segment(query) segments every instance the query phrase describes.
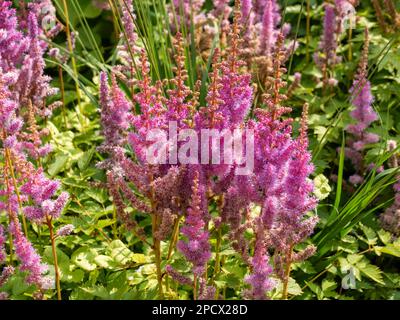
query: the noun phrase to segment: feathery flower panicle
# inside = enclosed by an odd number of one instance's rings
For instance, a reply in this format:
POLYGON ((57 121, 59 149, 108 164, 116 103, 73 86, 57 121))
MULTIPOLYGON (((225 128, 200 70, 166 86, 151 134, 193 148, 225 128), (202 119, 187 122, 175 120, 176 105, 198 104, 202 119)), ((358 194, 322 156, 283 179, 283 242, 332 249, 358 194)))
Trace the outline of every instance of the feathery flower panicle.
POLYGON ((30 100, 34 108, 34 113, 42 117, 47 117, 51 115, 52 108, 58 104, 47 107, 45 103, 47 97, 55 94, 58 91, 50 86, 50 77, 44 74, 45 63, 43 58, 45 50, 43 46, 44 41, 40 39, 40 31, 36 15, 34 13, 30 12, 28 16, 28 31, 27 35, 29 43, 29 47, 27 48, 27 52, 24 56, 22 67, 20 69, 15 91, 18 95, 19 103, 23 106, 28 106, 30 100))
POLYGON ((68 224, 63 226, 57 230, 56 235, 59 237, 67 236, 71 234, 74 230, 75 229, 74 225, 70 224, 68 224))
POLYGON ((27 218, 37 223, 44 223, 47 217, 51 217, 56 220, 60 215, 69 198, 68 193, 62 192, 54 201, 53 199, 57 190, 59 189, 60 185, 58 181, 48 179, 44 175, 41 169, 39 169, 29 177, 27 182, 21 186, 20 191, 25 195, 30 197, 33 201, 33 205, 24 207, 24 213, 27 218))
MULTIPOLYGON (((62 27, 61 23, 57 22, 56 14, 56 10, 51 0, 32 0, 28 5, 27 12, 31 12, 37 17, 39 25, 41 26, 41 34, 49 39, 53 38, 61 31, 62 27)), ((26 20, 26 17, 22 16, 20 22, 23 27, 23 20, 26 20)), ((45 44, 42 45, 45 46, 45 44)))
POLYGON ((378 135, 367 132, 367 130, 373 122, 377 120, 378 116, 371 106, 374 100, 371 90, 371 85, 368 79, 368 55, 369 45, 368 30, 365 28, 365 42, 363 51, 357 72, 350 91, 351 95, 351 101, 355 109, 349 113, 356 122, 347 126, 346 131, 352 134, 353 138, 348 141, 348 145, 345 150, 346 155, 352 162, 355 169, 355 175, 350 177, 350 181, 354 184, 360 184, 363 180, 364 169, 363 156, 363 151, 367 144, 375 143, 379 141, 378 135))
POLYGON ((329 85, 333 85, 336 83, 334 78, 329 76, 329 72, 339 63, 341 62, 341 58, 337 54, 339 31, 338 26, 340 23, 333 5, 326 3, 325 6, 325 14, 323 22, 323 32, 321 40, 319 46, 320 51, 314 53, 314 60, 318 67, 319 66, 322 71, 323 75, 323 81, 325 86, 329 85))
POLYGON ((200 12, 205 0, 173 0, 169 7, 169 18, 171 22, 171 29, 175 32, 182 29, 181 28, 182 25, 189 29, 192 23, 192 18, 194 26, 204 23, 206 18, 204 14, 200 12))
MULTIPOLYGON (((266 291, 272 289, 272 283, 267 276, 271 273, 267 248, 275 249, 275 256, 286 257, 292 250, 295 244, 302 242, 312 231, 317 221, 315 217, 306 219, 305 215, 316 206, 316 200, 312 195, 313 185, 308 178, 314 167, 310 164, 311 156, 307 149, 308 145, 306 119, 308 109, 305 105, 299 139, 292 139, 291 119, 281 119, 282 115, 292 110, 282 105, 286 98, 281 92, 287 84, 280 79, 286 71, 282 66, 284 60, 283 43, 283 34, 278 36, 278 44, 273 56, 274 73, 275 77, 269 81, 268 91, 264 98, 268 109, 255 109, 256 121, 250 120, 248 125, 255 130, 255 153, 254 174, 246 177, 235 178, 235 187, 230 187, 225 198, 226 205, 223 210, 223 217, 230 217, 228 221, 236 221, 230 225, 232 231, 239 230, 244 209, 252 203, 256 204, 261 208, 259 215, 253 218, 251 225, 256 235, 256 249, 253 257, 249 259, 253 270, 246 280, 251 286, 250 291, 245 291, 244 296, 261 299, 266 297, 266 291)), ((240 232, 236 232, 236 238, 241 239, 240 232)), ((281 270, 277 269, 274 272, 279 276, 281 270)), ((283 265, 293 262, 284 260, 283 265)))
POLYGON ((1 224, 0 226, 0 264, 4 262, 6 258, 6 249, 5 251, 6 236, 4 232, 4 228, 1 224))
POLYGON ((398 191, 400 185, 398 182, 395 191, 396 191, 394 203, 381 214, 380 219, 381 224, 383 229, 384 229, 392 233, 396 236, 398 237, 400 234, 400 194, 398 191))
POLYGON ((274 48, 276 40, 277 32, 275 22, 276 24, 276 19, 273 4, 273 0, 267 0, 263 16, 262 24, 262 28, 260 42, 260 53, 265 56, 269 56, 274 48))
POLYGON ((227 49, 227 59, 221 63, 222 77, 220 81, 221 86, 220 93, 220 98, 223 102, 220 108, 221 113, 225 120, 231 127, 235 127, 242 123, 250 110, 252 102, 253 89, 250 83, 251 79, 251 75, 247 73, 243 73, 239 72, 240 68, 246 63, 240 59, 242 42, 240 38, 240 33, 241 29, 239 25, 241 14, 238 8, 234 11, 234 20, 230 37, 229 45, 227 49))
POLYGON ((138 65, 138 58, 140 55, 140 49, 137 45, 137 41, 138 37, 136 32, 135 21, 136 17, 134 13, 132 0, 129 0, 121 2, 121 10, 122 12, 121 17, 122 23, 124 27, 119 36, 120 40, 120 44, 117 49, 118 49, 118 55, 120 58, 122 64, 117 66, 114 70, 118 77, 125 81, 130 88, 134 85, 137 65, 138 65))
POLYGON ((198 300, 214 300, 215 298, 216 292, 216 288, 213 286, 211 286, 207 285, 206 280, 203 278, 201 278, 200 281, 199 293, 198 300))
POLYGON ((184 276, 175 270, 171 265, 167 265, 165 269, 168 274, 176 281, 181 284, 191 286, 193 286, 193 281, 188 277, 184 276))
POLYGON ((1 1, 0 6, 0 67, 4 73, 11 72, 18 64, 22 62, 22 54, 28 49, 28 39, 18 28, 18 22, 15 9, 11 8, 12 1, 1 1))
POLYGON ((33 284, 37 285, 39 289, 48 289, 48 278, 44 275, 48 270, 47 265, 43 264, 39 255, 33 247, 31 243, 26 239, 21 230, 21 226, 17 225, 12 222, 9 227, 9 230, 13 237, 13 243, 15 247, 15 252, 19 259, 21 263, 18 270, 25 271, 28 273, 26 280, 27 284, 33 284))
POLYGON ((50 145, 42 143, 41 139, 49 130, 40 129, 36 122, 36 117, 50 117, 53 106, 47 106, 45 102, 47 97, 54 94, 55 90, 50 87, 50 78, 44 72, 45 65, 43 56, 47 48, 46 42, 40 38, 45 35, 43 17, 38 15, 43 13, 40 8, 48 3, 36 1, 26 7, 26 18, 18 21, 16 11, 11 8, 11 2, 3 1, 0 5, 1 26, 0 49, 0 126, 2 145, 1 151, 5 160, 2 172, 0 176, 1 184, 0 195, 2 199, 0 203, 0 211, 6 211, 10 220, 8 231, 12 236, 14 248, 18 259, 21 263, 19 269, 28 273, 26 280, 28 284, 35 284, 41 292, 49 288, 50 280, 44 274, 48 268, 42 263, 40 257, 21 230, 18 214, 23 214, 29 219, 38 223, 58 218, 68 199, 68 194, 64 192, 55 196, 60 186, 59 182, 49 179, 45 176, 41 167, 37 168, 29 159, 33 158, 40 165, 39 160, 47 155, 51 149, 50 145))
POLYGON ((260 245, 256 246, 254 255, 251 260, 252 272, 250 275, 245 278, 245 282, 251 285, 251 289, 245 291, 244 296, 249 299, 260 300, 266 300, 266 293, 272 289, 276 285, 270 278, 272 272, 272 268, 269 263, 269 259, 264 246, 260 245))
POLYGON ((7 267, 4 267, 2 272, 0 276, 0 287, 2 287, 14 273, 15 271, 14 267, 10 266, 5 266, 7 267))
POLYGON ((196 172, 192 190, 193 193, 189 209, 187 210, 187 214, 184 225, 181 229, 181 233, 187 238, 187 242, 182 240, 178 242, 178 247, 188 261, 193 264, 193 273, 201 277, 205 271, 207 263, 211 256, 211 250, 209 242, 209 232, 204 230, 205 223, 204 218, 204 213, 201 208, 201 198, 200 194, 204 192, 199 184, 199 174, 196 172))
POLYGON ((249 30, 248 26, 253 24, 254 15, 253 8, 253 4, 252 0, 242 0, 241 7, 241 18, 240 23, 245 26, 244 29, 247 33, 249 30))
POLYGON ((346 0, 335 0, 335 5, 337 13, 338 24, 337 25, 337 33, 340 34, 344 31, 345 31, 346 23, 351 25, 353 28, 352 24, 356 21, 353 21, 355 17, 356 12, 355 7, 350 1, 346 0))
POLYGON ((100 164, 101 167, 108 167, 110 168, 117 164, 115 162, 116 155, 123 146, 126 140, 124 133, 129 128, 128 113, 132 107, 121 90, 118 86, 115 75, 112 75, 112 81, 111 88, 109 88, 107 74, 103 71, 100 75, 100 95, 101 115, 102 133, 105 138, 105 140, 98 149, 99 151, 111 154, 112 156, 111 161, 107 160, 100 164))
MULTIPOLYGON (((400 175, 397 179, 397 182, 393 185, 393 189, 395 194, 394 203, 384 211, 380 216, 380 221, 382 228, 390 232, 397 237, 400 236, 400 175)), ((389 160, 389 166, 392 168, 397 168, 399 165, 398 153, 397 155, 395 152, 389 160)), ((397 145, 396 141, 392 140, 388 140, 388 152, 392 152, 397 149, 397 145)))
POLYGON ((184 84, 187 79, 187 72, 185 68, 185 59, 182 35, 178 32, 174 39, 174 45, 176 52, 175 56, 176 66, 173 70, 175 77, 169 81, 175 88, 167 90, 168 99, 163 100, 168 111, 166 114, 167 118, 171 121, 176 121, 179 128, 184 128, 188 123, 188 118, 190 117, 191 107, 191 102, 187 99, 192 93, 190 89, 184 84))

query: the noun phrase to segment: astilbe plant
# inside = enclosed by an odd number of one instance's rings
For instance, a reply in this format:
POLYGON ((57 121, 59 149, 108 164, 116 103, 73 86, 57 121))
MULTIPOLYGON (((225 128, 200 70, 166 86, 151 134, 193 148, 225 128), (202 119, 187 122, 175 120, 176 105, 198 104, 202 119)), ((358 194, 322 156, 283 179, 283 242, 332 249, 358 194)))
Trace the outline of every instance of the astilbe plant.
MULTIPOLYGON (((163 272, 182 284, 194 286, 193 298, 220 298, 214 281, 221 267, 221 261, 219 253, 223 227, 229 227, 228 235, 234 248, 242 256, 250 271, 245 280, 251 286, 243 295, 248 298, 265 299, 275 283, 271 277, 280 277, 284 284, 283 298, 286 298, 291 264, 305 259, 313 253, 315 248, 311 246, 302 251, 297 251, 296 246, 310 235, 317 221, 314 216, 307 218, 307 213, 315 207, 316 199, 312 196, 313 184, 308 178, 313 170, 307 148, 306 106, 304 112, 299 138, 292 138, 291 118, 281 119, 291 109, 281 105, 286 98, 282 92, 287 84, 281 79, 286 71, 283 66, 286 56, 283 33, 278 33, 273 53, 273 72, 269 78, 264 108, 256 108, 256 118, 247 120, 253 101, 253 91, 250 74, 245 72, 245 62, 240 59, 241 50, 240 6, 237 0, 226 58, 222 58, 218 49, 214 53, 205 105, 199 105, 199 92, 188 88, 185 84, 187 77, 182 36, 177 32, 175 39, 175 75, 172 80, 153 83, 145 50, 141 51, 140 66, 133 82, 135 89, 132 102, 119 87, 117 78, 119 67, 111 79, 110 87, 106 73, 101 74, 100 97, 102 128, 105 139, 99 150, 109 154, 109 158, 98 165, 107 170, 107 184, 120 220, 141 239, 153 249, 157 274, 159 298, 164 296, 163 272), (224 130, 247 129, 254 133, 254 170, 246 175, 236 175, 236 170, 244 165, 236 159, 231 163, 184 162, 173 154, 188 142, 189 136, 176 140, 173 130, 179 135, 183 129, 193 129, 200 138, 199 145, 210 146, 210 137, 204 138, 201 134, 202 129, 224 130), (163 271, 162 260, 171 261, 171 254, 176 246, 192 267, 192 277, 181 273, 168 264, 163 271), (129 205, 140 212, 150 214, 152 222, 152 243, 148 241, 144 232, 127 209, 129 205), (211 256, 210 225, 215 225, 217 240, 215 263, 211 278, 206 277, 211 256), (167 163, 151 162, 145 157, 156 140, 156 148, 151 151, 158 160, 168 155, 167 163), (161 249, 161 241, 170 239, 168 253, 165 258, 161 249), (253 229, 255 239, 248 241, 243 234, 249 229, 253 229), (209 211, 209 206, 215 206, 218 214, 214 216, 209 211), (128 143, 134 153, 129 157, 126 148, 128 143), (258 213, 251 212, 254 207, 260 208, 258 213), (140 112, 136 113, 135 103, 139 106, 140 112), (184 238, 178 241, 180 231, 184 238), (171 125, 176 126, 171 132, 171 125)), ((250 146, 242 132, 240 138, 246 141, 246 152, 250 146)), ((221 137, 219 143, 223 146, 229 142, 221 137)), ((201 153, 196 153, 192 157, 199 160, 201 153)))
MULTIPOLYGON (((384 211, 380 216, 381 227, 390 232, 396 237, 400 236, 400 183, 399 181, 400 177, 397 177, 398 181, 393 185, 393 189, 395 194, 393 204, 384 211)), ((399 168, 399 160, 397 152, 397 145, 396 141, 392 140, 388 140, 387 145, 388 143, 388 152, 394 153, 391 158, 388 164, 392 168, 399 168)))
POLYGON ((349 177, 349 181, 354 185, 362 184, 363 180, 363 176, 366 171, 374 167, 374 163, 368 164, 365 163, 364 155, 364 151, 367 145, 378 142, 379 140, 379 136, 373 133, 367 131, 371 124, 378 119, 378 115, 374 110, 372 106, 374 99, 371 90, 371 84, 368 78, 368 60, 369 42, 367 29, 365 29, 365 42, 364 47, 357 72, 350 91, 352 104, 355 108, 350 114, 351 116, 356 122, 347 126, 346 131, 352 135, 352 138, 348 140, 345 152, 346 156, 351 160, 356 173, 349 177))
MULTIPOLYGON (((53 106, 47 107, 45 101, 48 96, 52 95, 56 92, 49 84, 50 78, 44 74, 44 60, 43 56, 47 48, 46 42, 40 38, 44 34, 38 23, 34 3, 28 8, 26 29, 18 23, 16 10, 11 8, 11 2, 5 1, 0 4, 1 27, 2 35, 0 42, 0 126, 2 146, 1 153, 4 160, 3 170, 0 176, 2 187, 0 191, 0 211, 7 214, 9 223, 8 228, 9 237, 13 245, 8 250, 14 250, 20 262, 19 270, 27 272, 26 283, 36 285, 38 292, 34 294, 36 298, 41 298, 46 290, 51 287, 51 279, 45 275, 48 266, 41 262, 41 258, 28 239, 28 230, 26 218, 36 224, 47 224, 50 234, 53 251, 58 297, 61 298, 55 243, 56 236, 53 230, 52 221, 58 218, 68 199, 68 194, 64 192, 57 197, 56 193, 60 187, 60 182, 46 178, 42 165, 43 158, 51 151, 51 146, 42 142, 42 137, 48 134, 47 130, 39 128, 36 122, 36 117, 49 117, 53 106), (22 219, 23 228, 19 221, 19 215, 22 219)), ((9 263, 13 263, 12 255, 9 263)))

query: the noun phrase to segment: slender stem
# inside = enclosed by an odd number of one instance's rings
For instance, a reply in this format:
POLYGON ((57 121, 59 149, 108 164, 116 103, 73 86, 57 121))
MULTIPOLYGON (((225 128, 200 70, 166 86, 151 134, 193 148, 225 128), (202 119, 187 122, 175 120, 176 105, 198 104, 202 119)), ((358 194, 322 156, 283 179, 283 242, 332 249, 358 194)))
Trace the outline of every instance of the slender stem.
POLYGON ((179 229, 180 217, 176 217, 174 227, 172 235, 172 240, 170 241, 170 245, 168 251, 167 260, 169 260, 171 258, 173 250, 174 250, 178 237, 179 229))
POLYGON ((16 194, 19 207, 20 214, 21 214, 24 232, 25 235, 28 240, 28 232, 26 219, 23 213, 22 208, 22 203, 18 186, 15 174, 11 157, 11 153, 9 149, 5 147, 5 154, 7 163, 9 168, 13 186, 16 194))
POLYGON ((352 23, 350 20, 350 24, 348 34, 348 43, 349 47, 348 52, 348 60, 351 61, 352 61, 352 54, 353 56, 352 51, 352 27, 351 23, 352 23))
POLYGON ((283 286, 282 299, 287 300, 288 294, 288 287, 289 277, 291 269, 292 258, 293 248, 293 244, 291 244, 289 248, 288 253, 286 259, 286 268, 285 273, 283 286))
POLYGON ((168 293, 170 291, 169 280, 169 276, 166 272, 165 277, 165 282, 166 292, 168 293))
POLYGON ((221 245, 222 235, 221 227, 219 228, 218 229, 216 247, 216 256, 215 260, 214 271, 212 277, 212 278, 214 281, 216 277, 220 271, 220 249, 221 245))
POLYGON ((327 272, 329 271, 329 267, 332 265, 328 265, 330 266, 326 267, 326 269, 321 272, 311 279, 304 287, 300 288, 303 290, 309 286, 309 284, 308 283, 311 283, 327 272))
POLYGON ((154 235, 156 235, 158 227, 158 219, 157 215, 153 213, 152 219, 153 243, 153 248, 155 255, 155 259, 157 274, 158 287, 159 297, 161 299, 163 299, 163 289, 162 280, 161 263, 161 259, 160 240, 154 235))
MULTIPOLYGON (((11 233, 9 233, 9 246, 10 250, 9 259, 9 265, 12 266, 13 264, 13 237, 11 233)), ((9 223, 11 223, 12 219, 10 215, 9 219, 9 223)))
MULTIPOLYGON (((161 255, 160 240, 156 235, 158 230, 160 221, 159 222, 159 217, 157 214, 155 198, 155 191, 153 186, 151 186, 150 191, 150 195, 149 197, 151 205, 152 213, 152 226, 153 244, 153 248, 155 256, 155 259, 157 274, 158 287, 159 299, 164 299, 162 280, 161 261, 161 255)), ((150 182, 154 181, 153 180, 153 176, 151 173, 149 177, 150 182)))
POLYGON ((66 32, 67 36, 68 48, 70 53, 72 66, 73 68, 76 93, 78 105, 79 113, 78 117, 80 121, 81 126, 84 127, 84 123, 82 117, 83 114, 81 108, 81 99, 79 87, 78 76, 77 67, 75 58, 73 54, 73 48, 71 35, 70 28, 70 24, 68 8, 66 0, 63 0, 63 4, 65 17, 66 21, 66 32))
POLYGON ((197 283, 198 281, 197 276, 198 275, 194 274, 193 287, 193 300, 197 300, 197 283))
POLYGON ((57 255, 55 237, 51 217, 47 216, 46 218, 47 222, 47 225, 49 229, 50 234, 50 238, 52 247, 52 251, 54 263, 54 267, 55 273, 56 282, 57 296, 58 300, 61 300, 61 294, 60 277, 58 265, 58 259, 57 255))
POLYGON ((118 237, 117 221, 117 214, 115 205, 114 204, 113 217, 113 218, 115 221, 112 226, 113 231, 114 239, 118 239, 119 235, 118 237))
POLYGON ((65 89, 64 84, 62 67, 60 65, 58 68, 59 74, 61 94, 62 104, 62 111, 64 123, 65 127, 68 129, 68 125, 66 117, 66 112, 65 107, 66 109, 65 102, 65 89))

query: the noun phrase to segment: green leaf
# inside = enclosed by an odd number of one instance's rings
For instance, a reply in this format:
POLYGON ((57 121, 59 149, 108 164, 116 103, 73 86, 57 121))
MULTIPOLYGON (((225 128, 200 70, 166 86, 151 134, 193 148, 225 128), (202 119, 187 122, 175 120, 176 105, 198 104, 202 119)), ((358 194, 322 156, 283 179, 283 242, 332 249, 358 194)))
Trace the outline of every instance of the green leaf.
POLYGON ((84 279, 85 274, 83 270, 82 269, 78 269, 72 270, 73 266, 74 265, 60 265, 60 270, 61 280, 62 282, 79 283, 84 279))
POLYGON ((372 246, 376 244, 378 239, 377 240, 376 234, 374 230, 368 227, 361 224, 360 223, 360 227, 363 232, 365 235, 367 239, 366 243, 367 242, 370 246, 372 246))
POLYGON ((99 255, 94 258, 95 263, 100 267, 108 269, 115 269, 117 266, 113 258, 110 257, 105 255, 99 255))
POLYGON ((97 268, 97 264, 95 262, 95 257, 98 255, 96 250, 93 249, 88 247, 82 247, 74 252, 71 259, 73 263, 74 263, 81 268, 87 271, 92 271, 96 269, 97 268))
POLYGON ((375 246, 374 248, 375 252, 383 253, 388 254, 393 256, 398 257, 400 258, 400 247, 392 244, 389 244, 384 247, 375 246))
POLYGON ((49 165, 48 172, 50 175, 50 176, 54 177, 56 175, 60 172, 64 170, 69 158, 69 156, 67 155, 58 155, 57 157, 56 155, 55 161, 49 165))
POLYGON ((102 189, 94 189, 93 188, 85 190, 85 194, 87 195, 98 202, 102 204, 106 202, 108 198, 108 195, 106 190, 102 189))
POLYGON ((314 193, 316 197, 320 200, 322 200, 326 198, 330 193, 332 189, 331 188, 329 184, 329 180, 322 174, 318 174, 314 179, 314 193))
MULTIPOLYGON (((52 247, 50 246, 46 246, 43 253, 43 261, 49 264, 54 264, 54 261, 52 247)), ((56 250, 58 263, 61 265, 63 264, 67 264, 68 265, 70 261, 69 257, 60 249, 58 247, 56 250)))
POLYGON ((363 274, 374 281, 383 285, 384 285, 384 282, 382 276, 382 272, 377 266, 367 263, 363 264, 357 264, 357 266, 361 273, 363 274))
POLYGON ((79 159, 77 163, 80 170, 85 170, 88 166, 93 156, 95 149, 93 148, 88 151, 84 152, 82 156, 79 159))
POLYGON ((324 279, 322 282, 322 283, 321 287, 324 293, 330 292, 336 289, 337 288, 337 284, 334 280, 324 279))
POLYGON ((302 294, 303 292, 301 288, 298 283, 297 283, 295 279, 291 278, 289 278, 288 287, 288 293, 291 295, 296 296, 302 294))
POLYGON ((110 255, 114 260, 116 263, 124 265, 132 261, 133 257, 133 252, 129 250, 125 244, 121 241, 119 240, 115 240, 110 243, 109 247, 111 251, 110 255))
POLYGON ((386 231, 382 229, 380 229, 377 233, 380 239, 384 244, 388 244, 392 237, 391 233, 386 231))

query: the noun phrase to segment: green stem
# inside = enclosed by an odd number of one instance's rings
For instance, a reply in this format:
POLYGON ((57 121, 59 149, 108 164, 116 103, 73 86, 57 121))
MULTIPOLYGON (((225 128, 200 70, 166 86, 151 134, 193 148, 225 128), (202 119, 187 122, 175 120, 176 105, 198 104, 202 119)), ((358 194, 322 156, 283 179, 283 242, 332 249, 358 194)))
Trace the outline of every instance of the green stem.
POLYGON ((74 78, 77 100, 79 113, 78 116, 82 128, 84 128, 84 120, 82 119, 83 111, 82 109, 81 111, 81 99, 79 87, 78 76, 77 67, 75 58, 73 54, 73 49, 71 35, 70 28, 70 24, 68 8, 66 0, 63 0, 64 13, 66 21, 66 32, 67 36, 68 48, 70 53, 72 66, 74 74, 74 78))
POLYGON ((47 216, 46 219, 48 228, 49 228, 52 251, 54 263, 55 277, 56 282, 57 296, 58 300, 61 300, 61 294, 60 277, 58 265, 58 259, 57 255, 55 237, 51 217, 47 216))
POLYGON ((212 278, 214 281, 220 270, 220 249, 221 245, 222 235, 221 227, 219 227, 218 230, 217 237, 216 250, 216 254, 214 270, 212 278))
POLYGON ((193 289, 193 300, 197 300, 197 284, 198 280, 197 279, 197 275, 195 274, 194 273, 193 289))
POLYGON ((158 221, 157 217, 153 212, 152 222, 153 238, 154 236, 153 244, 153 248, 155 256, 155 260, 157 273, 158 288, 159 298, 162 299, 164 298, 162 280, 161 263, 161 259, 160 240, 154 235, 156 235, 158 227, 158 221))
POLYGON ((352 51, 352 26, 350 21, 350 24, 348 34, 348 43, 349 47, 348 52, 348 60, 351 61, 352 61, 352 54, 353 56, 352 51))
POLYGON ((60 66, 58 67, 60 82, 60 87, 62 103, 62 111, 65 128, 69 129, 68 128, 68 125, 66 116, 66 112, 65 107, 66 109, 65 102, 65 89, 64 84, 62 67, 60 66))
POLYGON ((175 247, 176 243, 178 239, 179 229, 180 217, 176 217, 174 227, 172 235, 172 240, 170 241, 170 245, 168 251, 167 260, 169 260, 171 258, 173 250, 175 247))
POLYGON ((283 286, 282 299, 287 300, 288 296, 288 285, 291 268, 292 258, 293 248, 293 244, 291 244, 289 248, 288 253, 286 259, 286 268, 285 273, 283 286))
POLYGON ((118 234, 117 223, 117 214, 115 205, 114 204, 113 217, 114 221, 115 221, 112 226, 114 238, 115 240, 119 238, 118 234))
POLYGON ((24 213, 23 215, 22 207, 22 203, 18 186, 15 174, 11 157, 11 153, 9 149, 5 147, 6 160, 8 164, 9 170, 10 168, 10 173, 12 180, 13 186, 15 190, 16 196, 17 194, 17 199, 19 207, 20 214, 21 214, 24 232, 25 235, 28 240, 28 232, 26 219, 24 213))

